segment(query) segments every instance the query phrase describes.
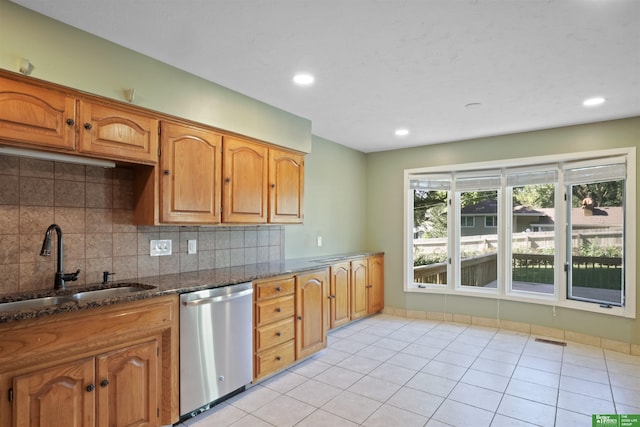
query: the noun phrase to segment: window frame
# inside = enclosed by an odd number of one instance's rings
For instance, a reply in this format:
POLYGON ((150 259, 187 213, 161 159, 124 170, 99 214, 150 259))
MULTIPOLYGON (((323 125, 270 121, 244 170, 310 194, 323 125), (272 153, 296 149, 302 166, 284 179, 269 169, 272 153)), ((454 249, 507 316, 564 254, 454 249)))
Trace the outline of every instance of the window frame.
MULTIPOLYGON (((627 258, 624 265, 625 301, 622 307, 602 307, 596 303, 567 299, 567 285, 562 268, 556 269, 556 281, 554 294, 536 294, 515 292, 507 285, 505 256, 510 255, 510 246, 507 242, 510 238, 504 231, 507 221, 500 221, 500 216, 506 218, 512 203, 503 203, 511 192, 505 191, 507 171, 529 168, 533 170, 547 168, 551 165, 557 165, 558 171, 567 163, 587 161, 601 162, 605 163, 608 158, 624 156, 626 160, 627 173, 625 181, 625 219, 624 244, 630 254, 636 246, 636 147, 625 148, 512 159, 408 169, 404 169, 404 188, 403 265, 404 275, 403 288, 404 292, 451 294, 516 301, 568 308, 630 318, 636 318, 636 269, 634 259, 627 258), (480 288, 457 286, 457 280, 450 280, 444 285, 423 284, 419 288, 413 281, 413 206, 412 191, 409 187, 409 181, 420 175, 462 175, 495 171, 501 170, 502 181, 502 207, 498 213, 498 235, 499 245, 497 289, 488 290, 480 288)), ((566 246, 565 228, 556 231, 556 265, 563 264, 565 260, 566 246)), ((566 214, 564 204, 557 199, 564 196, 565 187, 561 172, 556 189, 556 215, 560 218, 564 218, 566 214)), ((456 238, 460 232, 449 229, 450 254, 459 253, 459 243, 456 238)), ((454 227, 462 225, 453 220, 454 227)))
POLYGON ((471 215, 464 215, 466 216, 461 216, 461 228, 475 228, 475 216, 471 215), (464 219, 466 223, 470 219, 471 221, 471 225, 467 224, 462 224, 462 219, 464 219))
POLYGON ((497 228, 498 221, 497 219, 497 215, 485 215, 484 218, 484 228, 497 228), (492 220, 492 224, 488 225, 487 223, 489 218, 493 219, 492 220))

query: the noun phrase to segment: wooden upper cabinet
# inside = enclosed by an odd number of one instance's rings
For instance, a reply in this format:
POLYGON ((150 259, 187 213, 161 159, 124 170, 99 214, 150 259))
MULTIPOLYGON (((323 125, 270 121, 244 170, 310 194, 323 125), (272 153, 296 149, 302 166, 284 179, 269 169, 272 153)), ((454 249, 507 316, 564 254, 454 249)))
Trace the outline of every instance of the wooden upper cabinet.
POLYGON ((161 202, 160 223, 183 223, 216 224, 220 222, 221 193, 220 180, 222 161, 222 136, 212 132, 172 123, 163 122, 161 134, 160 178, 160 196, 161 202))
POLYGON ((41 370, 14 378, 13 382, 14 398, 14 427, 65 426, 91 427, 95 425, 95 397, 97 393, 94 378, 94 358, 87 358, 64 365, 41 370))
POLYGON ((267 223, 267 217, 268 195, 267 191, 268 169, 268 147, 233 137, 225 137, 223 143, 223 203, 222 221, 226 223, 267 223))
POLYGON ((153 117, 91 102, 83 99, 80 103, 80 110, 78 127, 80 134, 80 141, 79 152, 109 158, 127 160, 150 164, 157 164, 158 132, 158 119, 153 117))
POLYGON ((73 151, 76 144, 76 129, 75 125, 76 109, 75 99, 63 93, 0 77, 0 139, 8 142, 29 144, 73 151))
POLYGON ((269 149, 269 223, 302 223, 303 217, 304 168, 304 156, 293 152, 275 149, 269 149))

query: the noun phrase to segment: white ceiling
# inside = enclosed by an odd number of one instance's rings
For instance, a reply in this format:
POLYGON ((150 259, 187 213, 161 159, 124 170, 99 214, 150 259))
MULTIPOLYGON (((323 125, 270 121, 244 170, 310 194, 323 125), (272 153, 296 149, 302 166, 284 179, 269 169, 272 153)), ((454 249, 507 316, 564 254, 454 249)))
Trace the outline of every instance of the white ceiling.
POLYGON ((640 115, 640 0, 201 0, 11 0, 16 3, 312 121, 313 134, 364 152, 370 152, 640 115), (313 72, 317 83, 308 89, 294 86, 290 80, 296 71, 313 72), (598 95, 608 100, 599 107, 585 108, 581 104, 585 98, 598 95), (408 127, 410 134, 402 138, 394 136, 395 128, 408 127), (472 102, 482 105, 464 108, 472 102))

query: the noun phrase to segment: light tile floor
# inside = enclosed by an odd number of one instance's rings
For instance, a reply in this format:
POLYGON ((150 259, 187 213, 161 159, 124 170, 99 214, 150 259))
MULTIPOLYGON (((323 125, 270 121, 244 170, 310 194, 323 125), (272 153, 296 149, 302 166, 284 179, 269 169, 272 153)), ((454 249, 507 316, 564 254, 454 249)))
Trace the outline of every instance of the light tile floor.
POLYGON ((640 357, 569 342, 566 347, 537 342, 533 336, 508 331, 462 324, 410 319, 381 314, 361 320, 329 333, 327 349, 213 408, 209 411, 177 425, 194 427, 289 426, 460 426, 469 427, 496 426, 591 426, 591 414, 640 414, 640 357))

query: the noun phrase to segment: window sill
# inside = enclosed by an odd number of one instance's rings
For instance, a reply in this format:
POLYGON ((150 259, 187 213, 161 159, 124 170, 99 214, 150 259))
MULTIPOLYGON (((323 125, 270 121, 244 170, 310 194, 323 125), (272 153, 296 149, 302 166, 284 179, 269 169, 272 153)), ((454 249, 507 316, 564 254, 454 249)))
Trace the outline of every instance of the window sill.
POLYGON ((526 303, 543 305, 585 311, 619 317, 635 319, 636 317, 635 309, 629 306, 621 307, 613 306, 609 308, 601 307, 599 304, 595 303, 564 299, 557 295, 533 295, 529 292, 512 292, 500 295, 495 288, 483 290, 479 289, 458 288, 453 289, 448 285, 433 285, 425 284, 423 288, 418 288, 417 285, 409 286, 405 286, 404 292, 409 293, 432 294, 442 294, 460 296, 486 298, 504 301, 512 301, 526 303))

